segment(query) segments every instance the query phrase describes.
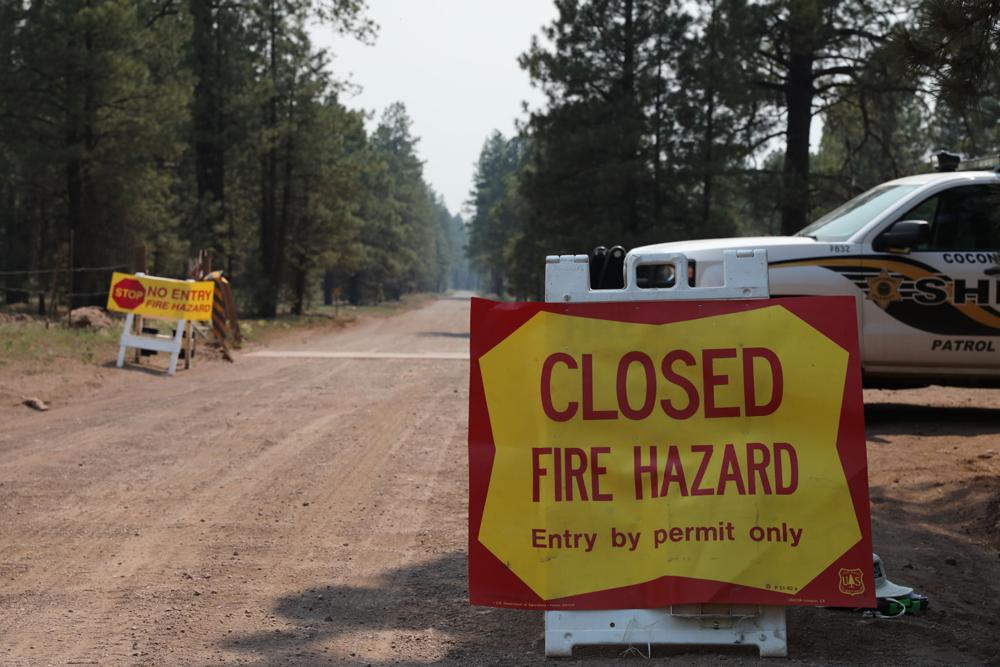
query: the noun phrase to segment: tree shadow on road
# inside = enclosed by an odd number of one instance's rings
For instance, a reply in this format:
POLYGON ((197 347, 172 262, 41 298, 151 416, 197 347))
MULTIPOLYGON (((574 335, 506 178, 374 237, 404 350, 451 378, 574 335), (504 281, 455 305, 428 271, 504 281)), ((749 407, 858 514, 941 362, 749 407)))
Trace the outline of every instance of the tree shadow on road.
POLYGON ((470 332, 455 332, 433 331, 418 332, 418 335, 424 337, 438 337, 449 338, 470 339, 470 332))
MULTIPOLYGON (((221 647, 245 655, 241 662, 262 665, 285 664, 440 664, 463 665, 552 664, 544 655, 542 613, 468 605, 465 554, 456 553, 387 573, 375 586, 315 586, 276 600, 274 614, 286 626, 277 630, 227 636, 221 647)), ((883 555, 894 579, 931 596, 933 608, 921 616, 889 621, 863 618, 861 611, 793 607, 788 610, 789 656, 812 663, 949 663, 997 659, 996 649, 977 639, 990 629, 991 600, 999 593, 997 555, 979 540, 941 534, 939 529, 952 523, 954 516, 941 505, 914 505, 887 498, 875 510, 876 550, 883 555), (925 546, 933 532, 932 546, 925 546)), ((653 646, 653 657, 682 657, 687 664, 714 665, 722 658, 767 666, 752 647, 675 647, 653 646)), ((621 659, 622 647, 579 647, 572 658, 559 664, 603 664, 621 659)))
MULTIPOLYGON (((902 632, 889 630, 895 642, 914 633, 928 633, 926 638, 914 638, 914 644, 928 646, 919 661, 947 664, 996 664, 1000 656, 996 644, 982 639, 994 635, 1000 594, 1000 518, 1000 475, 979 473, 968 477, 944 474, 945 481, 913 483, 901 479, 900 484, 908 486, 909 493, 901 493, 896 484, 874 485, 871 490, 874 548, 885 560, 889 579, 930 596, 930 612, 915 618, 907 618, 902 632)), ((906 662, 899 654, 894 662, 906 662)))
POLYGON ((274 613, 280 619, 292 625, 284 630, 229 637, 224 643, 225 649, 249 654, 250 659, 266 665, 288 661, 311 665, 313 661, 333 660, 350 664, 409 663, 480 663, 482 655, 487 654, 500 663, 520 663, 537 658, 544 661, 544 648, 541 642, 542 622, 541 613, 470 606, 468 600, 466 555, 456 553, 387 573, 377 585, 370 587, 340 586, 317 586, 277 600, 274 613), (369 655, 372 645, 380 642, 389 644, 380 648, 381 656, 369 655), (323 652, 320 646, 341 643, 335 652, 323 652))
POLYGON ((865 419, 869 439, 878 442, 885 442, 879 435, 889 435, 974 436, 1000 433, 1000 409, 955 406, 950 407, 895 403, 876 403, 865 405, 865 419))
MULTIPOLYGON (((116 361, 110 361, 100 364, 102 368, 113 369, 120 372, 123 371, 147 374, 160 377, 167 376, 167 366, 160 367, 153 365, 148 362, 144 365, 136 364, 128 359, 125 364, 120 368, 117 367, 116 361)), ((178 365, 177 371, 184 371, 182 360, 178 365)))
MULTIPOLYGON (((553 665, 544 655, 544 624, 542 612, 470 606, 468 599, 466 554, 458 553, 387 573, 379 585, 370 587, 338 586, 314 587, 277 600, 274 614, 290 626, 282 630, 229 636, 222 646, 227 650, 245 653, 252 664, 348 664, 553 665), (373 655, 373 645, 379 643, 381 655, 373 655)), ((711 648, 655 647, 654 657, 683 654, 697 665, 715 665, 720 655, 754 660, 757 651, 750 647, 722 647, 711 648)), ((618 646, 577 647, 572 658, 558 660, 560 665, 603 664, 621 659, 625 647, 618 646)))

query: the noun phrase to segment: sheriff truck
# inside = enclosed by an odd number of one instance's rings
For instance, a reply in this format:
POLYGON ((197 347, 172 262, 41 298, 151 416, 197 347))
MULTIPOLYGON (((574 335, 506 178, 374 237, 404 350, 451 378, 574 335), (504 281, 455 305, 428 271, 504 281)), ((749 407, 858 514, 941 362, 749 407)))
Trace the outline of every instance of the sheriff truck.
MULTIPOLYGON (((722 252, 727 249, 765 248, 767 252, 771 296, 822 295, 851 295, 855 297, 866 387, 899 387, 938 384, 965 386, 1000 385, 1000 178, 994 171, 952 171, 911 176, 883 183, 845 203, 792 236, 698 240, 659 244, 634 249, 628 254, 681 253, 688 257, 688 283, 697 286, 722 285, 722 252)), ((673 285, 672 265, 638 267, 637 287, 673 285)))

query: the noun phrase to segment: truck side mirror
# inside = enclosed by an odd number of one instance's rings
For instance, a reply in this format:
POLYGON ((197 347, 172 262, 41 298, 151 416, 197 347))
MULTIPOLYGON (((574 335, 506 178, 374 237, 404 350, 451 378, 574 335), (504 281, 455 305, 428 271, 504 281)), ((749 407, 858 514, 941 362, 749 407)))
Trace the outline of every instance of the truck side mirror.
POLYGON ((926 242, 930 237, 930 226, 928 222, 923 220, 901 220, 894 223, 885 231, 877 237, 873 243, 873 249, 877 251, 908 252, 914 247, 926 242))

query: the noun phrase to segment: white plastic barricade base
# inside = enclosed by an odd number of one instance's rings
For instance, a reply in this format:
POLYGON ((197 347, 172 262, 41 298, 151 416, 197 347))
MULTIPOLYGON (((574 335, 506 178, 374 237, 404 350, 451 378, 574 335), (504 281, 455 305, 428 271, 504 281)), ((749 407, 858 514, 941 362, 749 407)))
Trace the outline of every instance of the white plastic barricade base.
POLYGON ((127 348, 135 348, 170 353, 170 359, 167 373, 171 376, 175 374, 179 357, 183 344, 183 337, 186 324, 186 320, 179 320, 176 325, 176 331, 173 337, 144 335, 132 333, 135 314, 129 313, 126 318, 122 335, 120 339, 120 346, 116 365, 120 368, 124 366, 127 348))
POLYGON ((761 657, 782 657, 787 655, 785 607, 773 606, 707 605, 684 605, 661 609, 603 610, 593 611, 545 611, 545 652, 547 657, 569 657, 575 646, 596 645, 621 645, 635 647, 649 657, 651 645, 680 645, 757 646, 761 657))
MULTIPOLYGON (((706 605, 685 605, 659 609, 642 609, 545 612, 545 656, 570 656, 575 645, 621 645, 637 647, 651 645, 757 645, 762 657, 787 656, 786 609, 782 606, 706 605)), ((769 288, 766 249, 724 250, 723 284, 709 287, 691 287, 683 278, 670 287, 644 288, 638 286, 636 268, 640 266, 667 264, 672 265, 675 276, 688 276, 688 257, 677 253, 628 253, 624 263, 624 288, 593 291, 590 286, 589 257, 585 255, 548 256, 546 260, 545 283, 545 301, 550 302, 601 302, 768 298, 769 288)))

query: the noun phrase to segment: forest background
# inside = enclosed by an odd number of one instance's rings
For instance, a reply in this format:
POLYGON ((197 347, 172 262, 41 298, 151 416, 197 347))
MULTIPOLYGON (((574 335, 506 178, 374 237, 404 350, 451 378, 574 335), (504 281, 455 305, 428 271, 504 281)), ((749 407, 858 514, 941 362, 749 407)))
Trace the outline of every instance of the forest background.
POLYGON ((477 288, 503 297, 538 298, 545 254, 713 236, 794 233, 814 217, 880 181, 931 169, 930 157, 942 148, 977 157, 1000 151, 997 53, 1000 0, 556 0, 557 16, 521 55, 520 65, 546 98, 509 138, 496 131, 484 140, 465 217, 450 211, 425 180, 411 121, 403 104, 390 105, 369 132, 364 114, 344 104, 349 86, 309 37, 309 26, 320 22, 360 41, 378 39, 363 0, 0 0, 0 288, 7 303, 35 303, 43 314, 61 294, 72 294, 72 304, 104 303, 108 282, 110 267, 130 268, 137 246, 145 246, 150 274, 183 277, 191 257, 206 248, 233 282, 243 310, 264 316, 301 311, 335 290, 352 303, 376 303, 411 292, 477 288), (821 118, 819 150, 810 151, 810 132, 821 118))

